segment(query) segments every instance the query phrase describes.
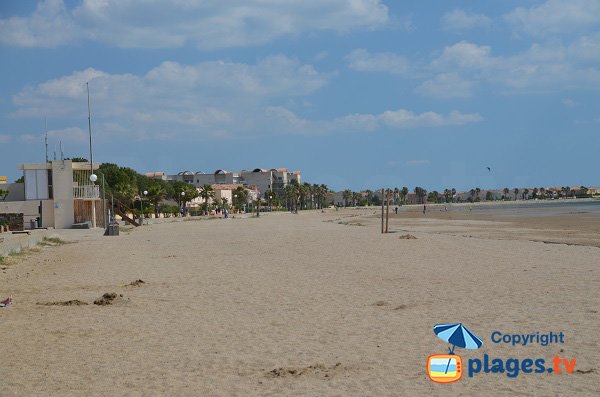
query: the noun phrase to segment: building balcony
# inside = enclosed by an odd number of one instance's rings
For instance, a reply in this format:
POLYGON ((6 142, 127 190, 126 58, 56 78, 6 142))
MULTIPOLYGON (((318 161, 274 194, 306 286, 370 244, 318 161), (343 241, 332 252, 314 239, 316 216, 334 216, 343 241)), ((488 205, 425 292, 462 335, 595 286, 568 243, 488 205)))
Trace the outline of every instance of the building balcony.
POLYGON ((78 199, 98 199, 100 196, 100 185, 84 185, 82 186, 77 186, 73 187, 73 198, 78 199))

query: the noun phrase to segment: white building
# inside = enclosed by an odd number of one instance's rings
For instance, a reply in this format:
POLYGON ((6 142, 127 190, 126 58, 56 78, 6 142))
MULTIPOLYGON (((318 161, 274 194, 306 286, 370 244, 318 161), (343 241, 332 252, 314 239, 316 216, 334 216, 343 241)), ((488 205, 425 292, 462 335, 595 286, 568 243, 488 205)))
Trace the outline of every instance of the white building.
MULTIPOLYGON (((24 183, 15 183, 8 185, 9 194, 4 201, 0 201, 0 214, 23 214, 24 228, 29 228, 31 219, 39 219, 38 227, 71 228, 76 223, 90 222, 94 226, 104 226, 104 207, 100 195, 99 185, 92 183, 90 179, 92 172, 90 163, 71 162, 70 160, 55 160, 47 163, 28 163, 19 165, 19 169, 23 171, 24 183)), ((93 170, 98 169, 98 165, 94 163, 93 170)))
POLYGON ((221 169, 217 170, 212 173, 204 173, 200 171, 193 173, 190 171, 182 171, 175 175, 168 175, 167 180, 181 181, 192 184, 198 188, 206 184, 212 185, 219 184, 228 184, 230 185, 239 184, 247 187, 255 185, 260 195, 269 190, 272 190, 282 198, 285 188, 293 179, 301 184, 301 171, 295 171, 291 172, 286 168, 263 169, 257 168, 251 171, 245 170, 232 172, 221 169))

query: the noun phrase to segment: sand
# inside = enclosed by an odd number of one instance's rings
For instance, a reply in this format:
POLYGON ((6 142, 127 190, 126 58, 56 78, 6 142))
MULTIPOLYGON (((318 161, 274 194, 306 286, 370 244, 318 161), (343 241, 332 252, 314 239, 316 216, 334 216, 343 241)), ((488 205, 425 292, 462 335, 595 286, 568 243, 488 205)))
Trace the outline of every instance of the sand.
POLYGON ((285 214, 266 214, 258 219, 205 220, 148 225, 114 237, 101 237, 101 231, 64 231, 62 237, 75 243, 49 247, 17 260, 0 273, 0 295, 13 294, 15 304, 0 310, 0 392, 1 396, 142 395, 398 396, 408 395, 597 395, 600 391, 600 375, 598 334, 600 297, 600 248, 588 245, 549 244, 524 238, 521 226, 508 222, 393 217, 389 234, 381 235, 371 209, 285 214), (455 349, 464 359, 484 357, 552 359, 555 354, 578 360, 573 374, 523 374, 513 380, 502 374, 479 374, 448 385, 436 385, 428 379, 424 366, 429 355, 446 353, 448 345, 433 334, 433 324, 462 322, 484 340, 480 350, 455 349), (495 329, 504 333, 565 332, 564 345, 514 347, 490 343, 490 335, 495 329), (92 304, 106 293, 117 295, 108 306, 92 304), (79 301, 89 304, 45 305, 37 303, 79 301), (409 233, 416 238, 398 238, 409 233))

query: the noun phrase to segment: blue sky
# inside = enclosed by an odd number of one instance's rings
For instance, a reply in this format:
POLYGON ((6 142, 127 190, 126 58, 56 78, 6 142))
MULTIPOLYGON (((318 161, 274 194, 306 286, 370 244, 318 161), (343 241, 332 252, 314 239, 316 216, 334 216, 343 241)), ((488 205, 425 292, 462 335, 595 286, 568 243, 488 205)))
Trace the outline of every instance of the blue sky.
POLYGON ((66 157, 89 157, 85 81, 90 85, 95 160, 129 166, 139 171, 208 171, 282 167, 301 170, 305 181, 327 184, 337 190, 421 185, 429 190, 539 186, 600 185, 600 0, 445 1, 315 0, 294 1, 260 0, 228 1, 206 0, 140 1, 136 0, 24 1, 2 0, 0 10, 0 174, 16 180, 18 163, 44 161, 44 119, 47 123, 51 158, 62 140, 66 157))

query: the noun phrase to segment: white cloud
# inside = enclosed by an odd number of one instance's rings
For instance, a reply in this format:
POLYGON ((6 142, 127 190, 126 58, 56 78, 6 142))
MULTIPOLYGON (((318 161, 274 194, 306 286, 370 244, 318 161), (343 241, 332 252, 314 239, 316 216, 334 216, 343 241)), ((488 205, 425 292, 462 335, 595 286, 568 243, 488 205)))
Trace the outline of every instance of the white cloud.
POLYGON ((460 9, 455 9, 443 15, 442 22, 443 29, 453 31, 464 31, 476 28, 489 28, 493 21, 485 15, 462 10, 460 9))
POLYGON ((579 60, 584 62, 588 61, 592 62, 596 62, 600 61, 600 31, 590 35, 580 37, 568 47, 568 55, 579 60))
POLYGON ((445 47, 441 55, 431 63, 432 65, 441 69, 455 67, 462 69, 484 69, 492 67, 496 60, 491 57, 491 46, 480 46, 466 41, 462 41, 450 46, 445 47))
POLYGON ((536 36, 543 36, 551 34, 563 34, 567 32, 579 31, 586 28, 600 23, 600 1, 596 0, 547 0, 542 4, 533 6, 529 8, 522 7, 518 7, 505 16, 505 20, 512 25, 517 32, 522 32, 536 36))
POLYGON ((566 107, 570 107, 570 108, 578 106, 577 105, 577 104, 573 99, 569 98, 564 98, 562 101, 563 105, 566 107))
POLYGON ((405 162, 405 165, 410 166, 421 166, 428 165, 430 164, 430 160, 426 160, 409 160, 405 162))
MULTIPOLYGON (((218 130, 222 136, 228 131, 251 132, 260 121, 256 121, 263 109, 272 102, 282 101, 311 94, 327 84, 329 77, 317 71, 311 66, 281 55, 268 56, 254 64, 213 61, 190 65, 173 62, 164 62, 143 75, 123 74, 111 74, 91 68, 44 82, 36 86, 25 88, 13 97, 15 108, 12 117, 23 117, 36 118, 41 114, 56 118, 62 118, 81 127, 87 127, 87 114, 86 81, 89 81, 93 127, 99 136, 120 136, 127 134, 136 139, 190 136, 209 136, 218 130)), ((71 134, 71 138, 78 136, 77 130, 62 130, 61 134, 71 134)))
POLYGON ((11 136, 9 135, 4 134, 0 134, 0 143, 9 143, 11 140, 11 136))
POLYGON ((9 46, 30 47, 53 47, 75 41, 78 33, 78 29, 66 8, 62 0, 46 0, 38 4, 34 12, 28 18, 18 17, 13 17, 6 19, 0 19, 0 44, 9 46))
POLYGON ((407 129, 427 127, 443 127, 464 125, 481 121, 484 119, 477 113, 469 114, 453 111, 446 115, 430 111, 421 113, 415 113, 407 109, 388 110, 378 114, 350 114, 331 120, 312 121, 301 118, 289 110, 281 107, 272 107, 268 109, 269 122, 281 128, 285 128, 291 132, 299 134, 330 133, 372 132, 382 128, 401 129, 407 129))
MULTIPOLYGON (((134 131, 144 131, 146 125, 164 125, 156 134, 164 134, 165 129, 173 129, 173 125, 206 129, 210 126, 234 126, 240 117, 246 112, 250 118, 258 106, 272 100, 305 96, 315 91, 328 83, 328 77, 316 71, 312 66, 303 64, 293 59, 278 55, 265 58, 253 65, 248 64, 214 61, 191 65, 186 65, 173 62, 165 62, 141 76, 126 74, 110 74, 93 69, 76 72, 23 90, 12 98, 17 110, 13 113, 13 117, 38 117, 43 114, 53 117, 66 117, 83 121, 87 118, 86 81, 89 81, 93 122, 97 116, 102 121, 115 119, 135 124, 134 131)), ((139 132, 139 137, 144 137, 143 132, 139 132)), ((109 130, 114 130, 114 123, 109 130)))
POLYGON ((76 142, 80 143, 85 142, 89 139, 89 131, 85 131, 78 127, 70 127, 64 129, 56 130, 52 130, 48 131, 48 137, 54 140, 59 140, 65 142, 76 142))
POLYGON ((472 96, 475 85, 474 81, 465 80, 458 75, 453 73, 443 73, 436 75, 433 79, 423 82, 416 90, 416 92, 421 95, 430 97, 443 99, 456 98, 466 98, 472 96))
POLYGON ((542 45, 534 43, 527 51, 510 56, 493 56, 491 48, 464 41, 445 48, 440 56, 431 62, 431 69, 442 73, 453 73, 473 81, 481 81, 496 85, 501 91, 510 92, 528 92, 532 91, 545 92, 577 88, 596 89, 600 88, 600 69, 583 65, 569 55, 569 50, 561 46, 542 45))
POLYGON ((431 127, 441 127, 462 125, 479 122, 484 119, 477 113, 471 113, 467 114, 453 111, 446 115, 434 112, 415 113, 409 110, 402 109, 396 110, 388 110, 379 114, 351 114, 337 119, 333 121, 332 129, 343 131, 372 131, 381 128, 403 129, 408 128, 431 127))
POLYGON ((41 135, 37 134, 38 135, 26 133, 24 134, 20 134, 19 136, 19 140, 23 142, 28 143, 41 142, 42 138, 43 139, 41 135))
POLYGON ((325 7, 320 0, 306 0, 299 2, 289 2, 254 0, 234 0, 225 2, 217 0, 175 0, 169 1, 115 0, 85 0, 73 9, 67 9, 62 0, 44 0, 32 15, 26 18, 18 17, 0 20, 0 40, 4 45, 25 46, 55 46, 81 40, 92 40, 123 48, 176 48, 188 44, 204 49, 235 47, 263 44, 286 35, 296 35, 314 31, 333 31, 342 33, 356 29, 373 29, 386 26, 389 22, 388 8, 379 0, 329 0, 325 7))
POLYGON ((390 52, 376 53, 371 53, 364 49, 356 49, 346 56, 346 58, 349 62, 349 67, 354 70, 369 72, 387 72, 397 74, 404 74, 408 72, 410 68, 409 63, 405 58, 396 54, 390 52))

